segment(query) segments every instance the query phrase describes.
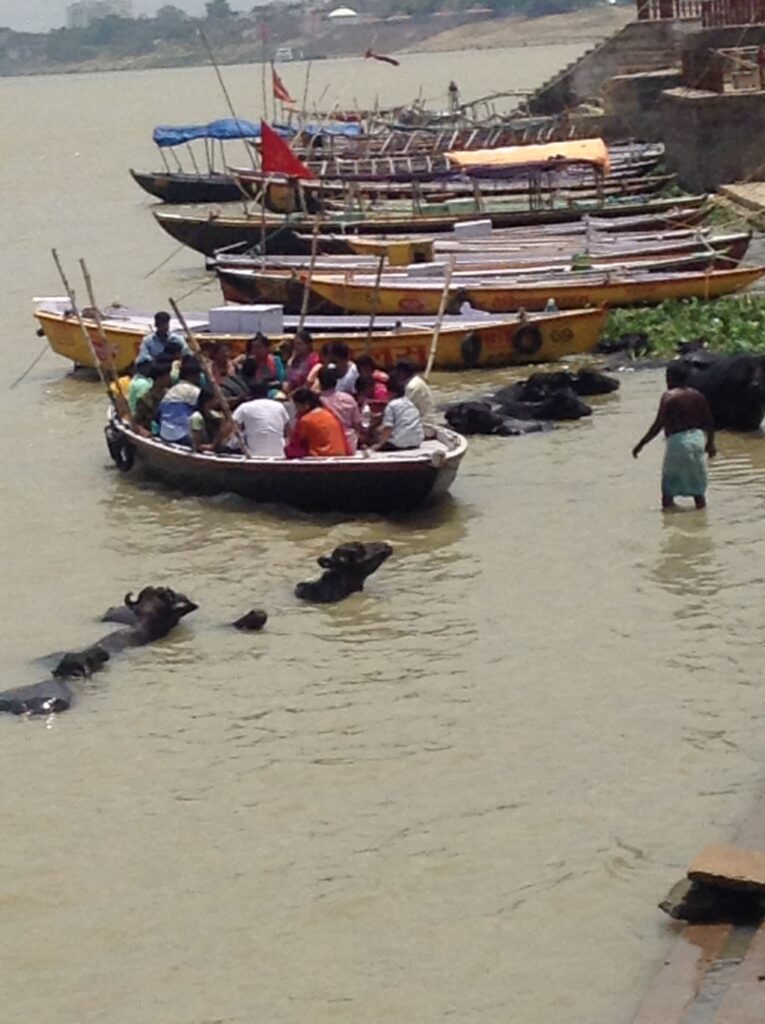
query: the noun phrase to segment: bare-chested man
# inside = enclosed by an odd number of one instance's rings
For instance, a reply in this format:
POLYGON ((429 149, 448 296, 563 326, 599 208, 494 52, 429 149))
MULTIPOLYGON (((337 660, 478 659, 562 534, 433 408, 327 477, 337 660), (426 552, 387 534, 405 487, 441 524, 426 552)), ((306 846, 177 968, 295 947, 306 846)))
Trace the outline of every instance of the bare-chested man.
POLYGON ((716 454, 713 417, 707 400, 699 391, 686 385, 687 368, 681 361, 669 363, 666 372, 667 391, 663 394, 655 420, 645 435, 632 450, 633 457, 637 458, 641 450, 663 430, 666 437, 666 447, 662 471, 662 509, 669 510, 676 508, 674 499, 679 496, 692 496, 698 510, 706 507, 707 474, 704 452, 711 458, 716 454))

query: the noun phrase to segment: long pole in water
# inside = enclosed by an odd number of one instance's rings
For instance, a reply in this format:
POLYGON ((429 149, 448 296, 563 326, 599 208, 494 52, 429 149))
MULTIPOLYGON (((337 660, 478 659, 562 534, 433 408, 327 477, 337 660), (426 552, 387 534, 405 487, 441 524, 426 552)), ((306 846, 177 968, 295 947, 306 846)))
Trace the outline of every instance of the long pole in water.
POLYGON ((118 376, 107 337, 105 333, 101 316, 95 297, 92 281, 84 259, 79 260, 86 286, 101 345, 105 356, 105 361, 108 369, 115 394, 115 405, 120 415, 125 419, 129 414, 129 410, 118 384, 118 376))
POLYGON ((381 281, 385 259, 385 254, 381 253, 379 258, 373 295, 372 308, 368 325, 367 335, 365 345, 366 354, 371 354, 373 329, 379 303, 379 297, 381 281))
POLYGON ((232 425, 233 430, 239 441, 245 454, 249 456, 251 454, 247 447, 245 439, 237 423, 234 419, 228 402, 216 380, 209 362, 191 331, 185 318, 174 299, 170 298, 169 303, 183 331, 187 343, 201 363, 214 394, 220 405, 227 422, 232 425))
POLYGON ((78 322, 82 336, 86 343, 93 359, 95 367, 109 397, 117 412, 115 397, 107 379, 102 362, 91 337, 85 325, 73 291, 65 273, 56 249, 54 248, 51 252, 69 300, 71 308, 78 322))
POLYGON ((437 352, 441 328, 446 309, 451 281, 452 275, 454 268, 454 257, 451 258, 445 272, 444 285, 434 330, 429 354, 424 374, 424 378, 427 380, 432 370, 437 352))
POLYGON ((315 215, 312 235, 311 254, 308 275, 304 282, 304 289, 302 298, 300 314, 298 326, 298 330, 302 329, 307 314, 310 294, 310 288, 314 272, 317 254, 318 244, 319 220, 318 215, 315 215))

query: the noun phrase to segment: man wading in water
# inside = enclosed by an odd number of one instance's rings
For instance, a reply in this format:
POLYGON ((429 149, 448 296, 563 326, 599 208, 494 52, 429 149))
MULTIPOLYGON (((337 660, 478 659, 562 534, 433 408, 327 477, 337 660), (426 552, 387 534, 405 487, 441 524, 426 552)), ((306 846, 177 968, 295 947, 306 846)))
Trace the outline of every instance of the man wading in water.
POLYGON ((693 496, 697 510, 706 508, 707 475, 705 453, 711 458, 716 454, 713 417, 706 398, 696 389, 686 386, 687 369, 680 361, 668 364, 666 372, 667 391, 662 395, 655 420, 645 435, 632 450, 633 457, 637 458, 644 446, 656 437, 663 429, 666 437, 666 446, 662 472, 662 507, 665 511, 677 508, 673 499, 679 496, 693 496))

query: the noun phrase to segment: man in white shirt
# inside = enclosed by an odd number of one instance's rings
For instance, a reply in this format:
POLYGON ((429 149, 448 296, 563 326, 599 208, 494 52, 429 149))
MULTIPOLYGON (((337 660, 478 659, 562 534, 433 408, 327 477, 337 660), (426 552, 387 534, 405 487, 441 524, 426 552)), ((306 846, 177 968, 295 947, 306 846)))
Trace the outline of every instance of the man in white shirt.
POLYGON ((289 432, 289 416, 284 403, 267 397, 270 384, 266 381, 253 383, 250 390, 251 399, 237 406, 232 415, 234 420, 243 430, 248 453, 253 456, 271 456, 284 457, 285 445, 289 432))
POLYGON ((406 396, 415 406, 420 414, 422 421, 426 423, 432 421, 434 413, 434 403, 432 391, 424 379, 416 373, 413 365, 408 360, 400 360, 394 367, 393 375, 400 378, 404 383, 406 396))
POLYGON ((372 447, 376 451, 398 451, 418 448, 424 442, 424 431, 420 414, 412 401, 405 396, 405 387, 401 377, 392 376, 388 386, 393 397, 386 405, 380 430, 379 442, 372 447))

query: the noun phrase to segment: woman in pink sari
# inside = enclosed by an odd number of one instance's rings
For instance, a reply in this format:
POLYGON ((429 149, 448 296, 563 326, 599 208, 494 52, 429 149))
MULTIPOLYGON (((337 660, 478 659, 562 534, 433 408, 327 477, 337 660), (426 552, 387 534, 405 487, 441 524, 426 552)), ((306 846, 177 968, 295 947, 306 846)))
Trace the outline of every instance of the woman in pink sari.
POLYGON ((286 378, 283 390, 288 394, 306 385, 310 374, 314 367, 318 365, 319 358, 312 348, 312 339, 310 333, 302 328, 296 332, 293 340, 292 355, 287 365, 286 378))

